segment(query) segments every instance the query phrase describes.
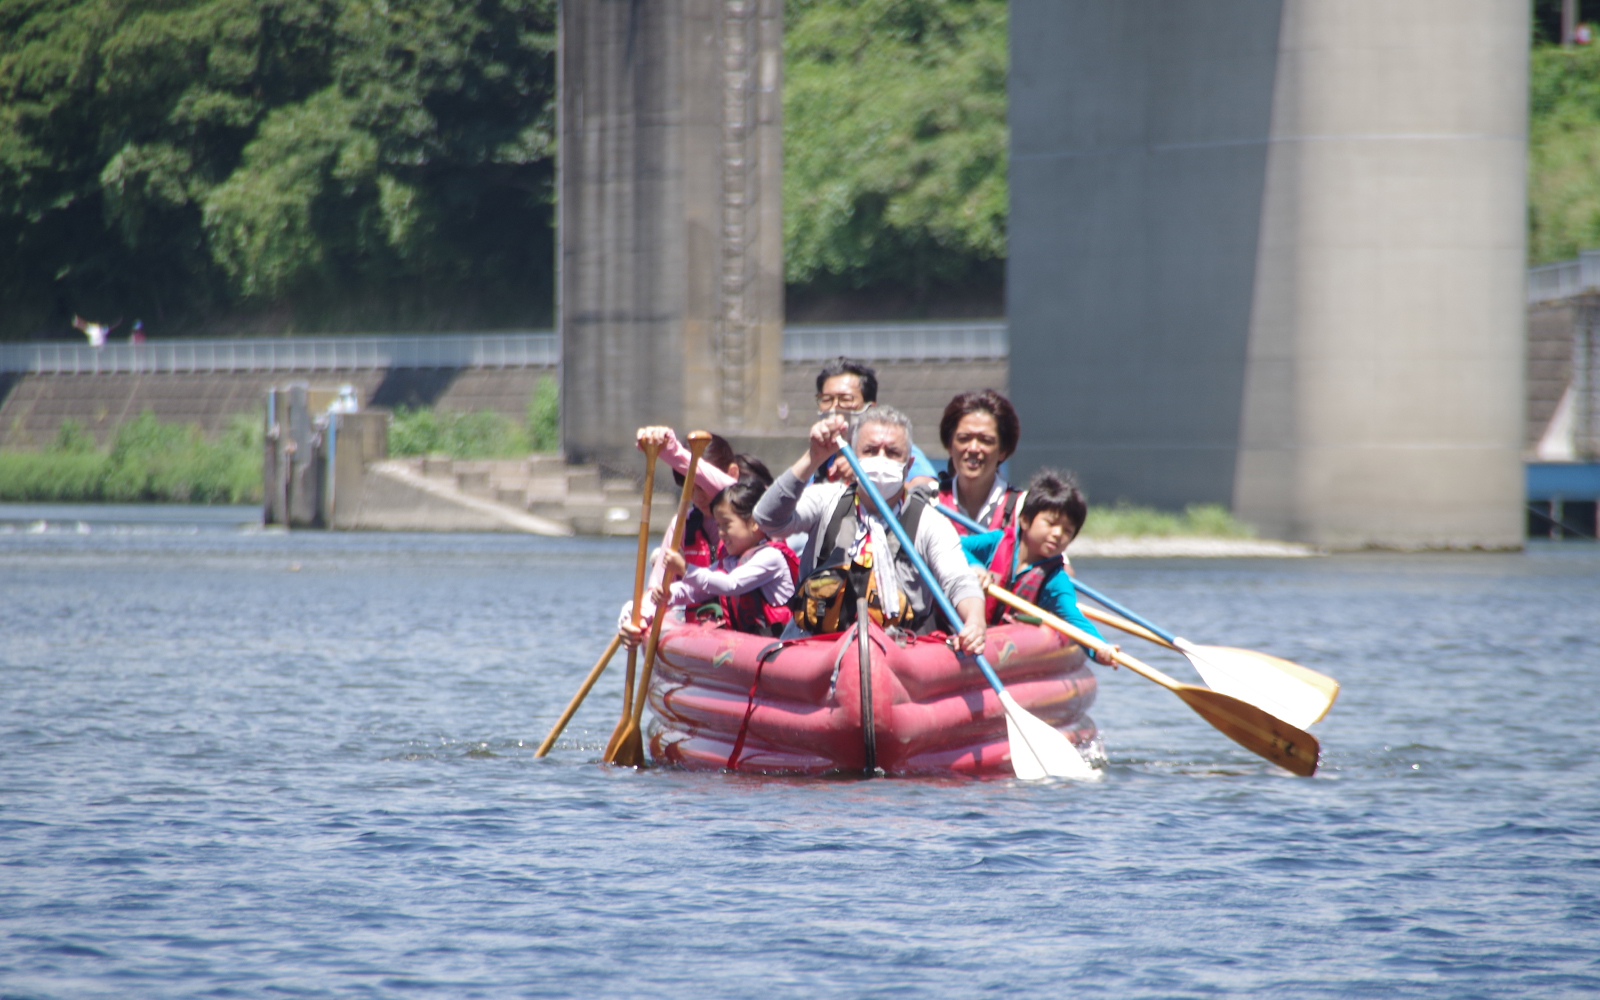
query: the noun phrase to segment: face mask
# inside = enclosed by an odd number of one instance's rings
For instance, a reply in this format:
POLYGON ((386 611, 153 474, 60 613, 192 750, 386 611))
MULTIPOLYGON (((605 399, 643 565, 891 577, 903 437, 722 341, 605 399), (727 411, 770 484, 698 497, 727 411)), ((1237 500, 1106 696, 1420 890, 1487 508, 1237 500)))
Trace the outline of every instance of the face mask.
POLYGON ((905 464, 885 455, 875 455, 860 460, 863 472, 886 498, 897 494, 902 488, 905 471, 905 464))

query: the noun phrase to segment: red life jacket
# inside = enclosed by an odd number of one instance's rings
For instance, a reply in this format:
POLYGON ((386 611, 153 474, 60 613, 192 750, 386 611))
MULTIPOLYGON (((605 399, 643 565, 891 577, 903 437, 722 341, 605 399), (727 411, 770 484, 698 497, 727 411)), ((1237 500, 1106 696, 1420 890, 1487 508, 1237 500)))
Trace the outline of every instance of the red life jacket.
MULTIPOLYGON (((1003 502, 996 505, 988 520, 986 530, 1009 529, 1013 522, 1016 509, 1022 492, 1008 485, 1003 502)), ((955 479, 948 473, 941 473, 939 480, 940 488, 938 496, 938 503, 953 510, 963 511, 955 494, 955 479)), ((958 522, 952 521, 959 535, 965 536, 974 533, 958 522)))
POLYGON ((686 519, 685 532, 681 552, 687 565, 707 567, 713 564, 717 547, 712 544, 705 529, 704 518, 699 509, 691 506, 686 519))
MULTIPOLYGON (((1001 587, 1030 603, 1037 604, 1039 595, 1049 578, 1065 568, 1061 557, 1036 562, 1022 568, 1014 580, 1011 576, 1017 547, 1017 530, 1007 529, 1002 536, 987 567, 997 578, 1001 587)), ((1015 619, 1014 609, 985 594, 986 620, 989 625, 998 625, 1015 619)))
MULTIPOLYGON (((791 619, 792 614, 787 604, 774 605, 767 603, 763 587, 757 587, 743 594, 720 598, 724 620, 736 631, 775 636, 779 634, 791 619)), ((798 557, 783 540, 763 542, 757 549, 766 546, 774 547, 784 556, 791 585, 797 585, 799 562, 798 557)))

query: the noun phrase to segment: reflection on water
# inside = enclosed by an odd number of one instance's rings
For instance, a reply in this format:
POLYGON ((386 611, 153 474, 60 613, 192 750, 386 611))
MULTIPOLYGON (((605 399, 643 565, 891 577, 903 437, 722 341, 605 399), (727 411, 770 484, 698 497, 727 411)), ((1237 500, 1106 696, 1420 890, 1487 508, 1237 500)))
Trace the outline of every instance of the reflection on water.
MULTIPOLYGON (((1096 712, 1112 764, 1098 786, 959 781, 810 781, 608 769, 594 763, 616 713, 617 673, 606 677, 549 759, 531 753, 603 645, 633 572, 628 540, 261 532, 253 508, 85 508, 0 506, 0 684, 0 979, 6 996, 362 995, 367 996, 1040 996, 1545 997, 1594 995, 1600 907, 1600 799, 1591 675, 1600 658, 1600 549, 1548 546, 1517 555, 1367 555, 1287 561, 1081 561, 1083 577, 1190 639, 1264 649, 1339 677, 1344 692, 1318 733, 1325 764, 1317 779, 1290 779, 1226 740, 1172 696, 1125 671, 1104 672, 1096 712)), ((1186 681, 1187 665, 1129 640, 1129 647, 1186 681)))

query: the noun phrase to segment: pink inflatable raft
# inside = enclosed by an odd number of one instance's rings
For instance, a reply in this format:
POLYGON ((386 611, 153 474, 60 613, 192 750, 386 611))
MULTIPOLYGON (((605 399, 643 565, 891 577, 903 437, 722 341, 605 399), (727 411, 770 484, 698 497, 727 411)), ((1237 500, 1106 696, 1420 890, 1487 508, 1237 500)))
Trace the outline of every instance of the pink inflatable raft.
MULTIPOLYGON (((1012 773, 1005 720, 999 701, 971 659, 957 656, 939 636, 909 640, 903 646, 875 627, 868 630, 866 663, 862 664, 857 629, 785 643, 708 624, 685 625, 664 634, 648 698, 658 720, 650 729, 649 751, 657 761, 697 769, 800 775, 881 771, 891 775, 947 774, 1007 776, 1012 773)), ((990 628, 986 653, 1009 692, 1025 709, 1058 728, 1082 749, 1096 738, 1095 725, 1086 713, 1097 687, 1083 650, 1051 630, 1027 623, 990 628)))

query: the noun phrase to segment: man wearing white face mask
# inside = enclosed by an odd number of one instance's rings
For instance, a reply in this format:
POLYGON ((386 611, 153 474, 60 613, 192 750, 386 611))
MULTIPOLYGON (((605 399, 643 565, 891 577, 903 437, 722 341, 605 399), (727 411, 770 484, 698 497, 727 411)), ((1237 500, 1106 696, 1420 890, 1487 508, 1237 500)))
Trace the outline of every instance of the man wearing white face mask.
POLYGON ((984 641, 984 601, 975 579, 967 569, 958 534, 947 519, 930 510, 925 496, 904 488, 911 461, 912 424, 901 411, 878 405, 858 415, 853 444, 865 473, 879 489, 964 621, 944 624, 931 594, 870 500, 845 481, 805 485, 818 467, 838 450, 838 438, 849 430, 848 420, 830 414, 812 426, 808 451, 772 484, 754 510, 754 517, 769 538, 784 538, 804 531, 808 537, 803 551, 796 621, 805 632, 835 632, 854 622, 857 597, 866 596, 873 621, 920 635, 939 630, 954 632, 953 645, 962 652, 982 653, 984 641))

